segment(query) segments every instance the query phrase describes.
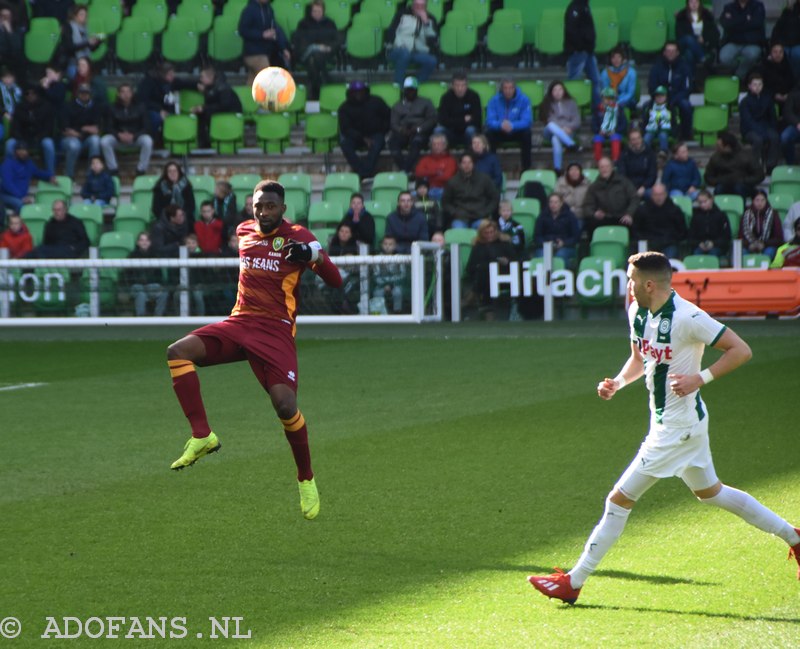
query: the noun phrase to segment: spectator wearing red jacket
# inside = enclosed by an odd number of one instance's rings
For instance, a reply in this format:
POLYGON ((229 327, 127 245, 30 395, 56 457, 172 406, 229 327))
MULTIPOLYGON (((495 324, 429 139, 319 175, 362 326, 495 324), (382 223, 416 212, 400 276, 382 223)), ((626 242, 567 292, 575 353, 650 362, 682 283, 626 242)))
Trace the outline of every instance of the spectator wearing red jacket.
POLYGON ((447 136, 437 132, 430 137, 430 153, 420 158, 415 168, 415 178, 427 178, 429 185, 429 194, 430 198, 437 201, 441 200, 445 184, 457 173, 458 169, 456 160, 449 152, 447 136))
POLYGON ((8 224, 8 228, 4 231, 0 237, 0 248, 7 248, 9 251, 9 256, 14 259, 21 258, 33 248, 33 244, 32 237, 27 227, 19 215, 13 214, 9 217, 8 224))
POLYGON ((222 249, 224 222, 216 216, 212 201, 205 201, 201 204, 200 219, 194 225, 194 231, 197 237, 199 246, 203 253, 210 254, 217 254, 222 249))

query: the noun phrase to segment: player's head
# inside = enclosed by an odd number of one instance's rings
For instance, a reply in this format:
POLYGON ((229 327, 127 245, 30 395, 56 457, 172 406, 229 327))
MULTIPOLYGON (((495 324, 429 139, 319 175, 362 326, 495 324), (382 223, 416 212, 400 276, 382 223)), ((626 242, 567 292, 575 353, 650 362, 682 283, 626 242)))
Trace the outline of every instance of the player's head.
POLYGON ((285 193, 283 185, 273 180, 262 180, 255 187, 253 193, 253 212, 262 233, 268 233, 275 229, 281 222, 286 209, 284 202, 285 193))
POLYGON ((628 268, 627 275, 629 279, 629 289, 640 307, 649 308, 661 305, 671 289, 672 269, 668 258, 660 252, 648 251, 631 255, 628 260, 628 268))

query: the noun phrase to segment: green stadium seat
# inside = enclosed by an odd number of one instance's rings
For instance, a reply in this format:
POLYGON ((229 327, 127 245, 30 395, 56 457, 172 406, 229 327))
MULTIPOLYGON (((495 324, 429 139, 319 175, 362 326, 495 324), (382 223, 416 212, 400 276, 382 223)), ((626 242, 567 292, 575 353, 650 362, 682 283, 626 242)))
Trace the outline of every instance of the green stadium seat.
POLYGON ((28 31, 25 33, 23 46, 25 57, 28 62, 41 65, 49 64, 60 42, 61 28, 57 19, 48 17, 38 17, 31 19, 28 31))
POLYGON ((255 115, 256 131, 256 136, 259 147, 266 153, 283 153, 286 148, 290 145, 290 138, 292 123, 292 119, 286 114, 267 113, 255 115))
POLYGON ((141 232, 149 230, 150 216, 150 209, 133 203, 125 203, 117 206, 116 212, 113 223, 115 232, 125 232, 131 234, 135 239, 141 232))
MULTIPOLYGON (((365 202, 365 207, 377 222, 379 219, 385 221, 389 214, 396 209, 396 200, 391 202, 389 201, 374 200, 365 202)), ((376 233, 376 241, 379 240, 376 233)))
POLYGON ((512 214, 512 219, 518 222, 522 226, 524 231, 526 244, 532 243, 536 221, 538 217, 530 214, 525 214, 521 213, 517 214, 512 214))
POLYGON ((256 185, 262 180, 262 176, 255 174, 248 174, 233 174, 228 180, 236 197, 236 204, 241 209, 244 205, 246 196, 251 195, 256 185))
POLYGON ((480 98, 482 111, 484 116, 486 115, 486 108, 489 100, 497 94, 498 90, 498 84, 494 81, 475 81, 469 83, 469 88, 475 91, 480 98))
POLYGON ((584 168, 583 171, 584 176, 588 179, 590 183, 595 181, 599 174, 599 170, 595 168, 584 168))
POLYGON ((501 14, 501 19, 495 18, 489 26, 487 32, 486 45, 489 59, 495 58, 501 60, 506 57, 519 57, 525 46, 524 39, 524 27, 520 16, 516 22, 505 17, 502 12, 512 12, 519 17, 519 10, 498 10, 494 15, 501 14))
MULTIPOLYGON (((118 269, 103 268, 98 270, 97 284, 95 288, 99 301, 101 313, 115 312, 117 304, 117 293, 118 269)), ((81 302, 88 303, 91 299, 92 288, 91 283, 91 269, 86 269, 82 272, 79 284, 81 302)))
POLYGON ((386 224, 387 216, 381 212, 386 208, 382 203, 376 201, 372 201, 367 208, 373 218, 375 226, 375 250, 379 249, 381 241, 385 235, 386 224))
POLYGON ((540 80, 517 80, 517 87, 530 99, 533 110, 536 108, 542 103, 546 89, 544 83, 540 80))
POLYGON ((446 20, 440 31, 439 47, 444 63, 456 63, 466 65, 470 62, 477 48, 477 29, 469 17, 462 23, 452 15, 459 13, 451 10, 447 15, 446 20))
POLYGON ((445 244, 450 244, 454 243, 461 244, 467 244, 471 245, 477 235, 476 229, 468 228, 451 228, 444 231, 445 244))
POLYGON ((512 206, 512 218, 516 219, 521 216, 530 216, 536 219, 540 213, 541 209, 539 200, 534 198, 515 198, 511 200, 512 206))
POLYGON ((200 45, 200 33, 197 28, 194 18, 174 16, 169 19, 166 29, 162 35, 161 52, 164 58, 168 61, 179 66, 191 65, 197 58, 200 45))
POLYGON ((749 269, 768 269, 772 260, 768 255, 758 254, 745 254, 742 258, 742 268, 749 269))
POLYGON ((456 11, 461 11, 471 13, 475 26, 482 27, 488 23, 491 13, 489 0, 454 0, 452 9, 456 11))
POLYGON ((146 63, 152 55, 154 44, 154 33, 147 18, 131 16, 123 20, 121 29, 116 37, 116 58, 123 67, 139 67, 146 63))
POLYGON ((303 84, 298 84, 296 87, 296 91, 294 99, 290 105, 285 109, 284 113, 292 120, 292 124, 299 124, 301 120, 305 118, 305 110, 307 95, 307 87, 303 84))
POLYGON ((730 224, 732 238, 738 238, 739 228, 740 223, 744 210, 744 201, 742 197, 738 195, 719 194, 714 196, 714 202, 721 211, 725 212, 730 224))
POLYGON ((590 244, 590 251, 592 256, 608 258, 613 260, 616 268, 620 268, 624 267, 629 256, 630 234, 628 228, 621 226, 600 226, 594 230, 590 244))
POLYGON ((243 116, 246 122, 251 123, 255 122, 255 116, 259 110, 259 106, 252 97, 252 90, 250 86, 246 85, 237 85, 232 87, 233 91, 235 92, 241 103, 243 116))
POLYGON ((132 17, 144 19, 149 22, 149 30, 156 34, 160 34, 166 29, 169 16, 169 8, 164 0, 137 0, 131 12, 132 17))
POLYGON ((330 244, 332 238, 336 232, 336 228, 332 227, 327 228, 323 227, 318 227, 310 230, 312 234, 319 243, 322 244, 323 248, 327 250, 330 244))
POLYGON ((123 13, 119 2, 109 0, 102 2, 93 2, 88 13, 88 25, 90 34, 105 34, 109 36, 115 35, 121 28, 123 13))
POLYGON ((325 8, 325 15, 335 23, 337 30, 342 31, 346 30, 350 23, 352 14, 352 4, 346 0, 334 0, 326 3, 325 8))
POLYGON ((131 202, 146 213, 150 218, 153 196, 153 190, 160 176, 156 175, 143 175, 135 178, 132 187, 131 202))
POLYGON ((699 140, 702 147, 705 141, 706 137, 711 136, 715 140, 719 131, 727 129, 729 116, 727 109, 720 106, 696 106, 693 112, 693 128, 696 135, 699 135, 699 140))
POLYGON ((543 3, 532 2, 531 0, 505 0, 503 4, 504 9, 509 10, 517 10, 520 14, 524 31, 524 41, 526 45, 532 46, 536 41, 536 28, 543 3))
POLYGON ((80 203, 75 203, 69 207, 68 213, 82 221, 85 227, 89 240, 93 246, 98 245, 101 229, 103 225, 103 211, 100 205, 80 203))
POLYGON ((238 21, 241 14, 244 8, 247 4, 249 0, 227 0, 223 6, 223 10, 222 17, 234 19, 234 20, 238 21))
POLYGON ((346 84, 336 83, 338 84, 325 84, 321 86, 319 101, 319 109, 321 113, 334 113, 338 112, 339 108, 346 99, 347 88, 346 84))
POLYGON ((312 189, 312 181, 310 175, 303 173, 284 173, 279 176, 278 181, 284 186, 285 194, 285 201, 287 204, 291 202, 295 205, 298 219, 304 220, 308 214, 312 189))
POLYGON ((691 220, 692 214, 692 199, 687 196, 677 196, 672 198, 673 203, 681 209, 684 214, 687 227, 689 225, 691 220))
POLYGON ((683 262, 686 270, 708 270, 719 269, 720 265, 718 256, 713 255, 689 255, 684 257, 683 262))
MULTIPOLYGON (((579 263, 578 270, 578 274, 591 269, 602 276, 599 278, 593 278, 588 275, 584 281, 584 285, 586 289, 591 290, 597 288, 602 288, 604 267, 609 262, 617 268, 619 268, 616 259, 592 254, 583 258, 579 263)), ((583 307, 600 307, 612 305, 616 298, 615 294, 604 296, 601 289, 596 295, 587 295, 580 293, 578 295, 578 302, 583 307)))
POLYGON ((779 213, 782 220, 785 217, 787 212, 796 201, 791 194, 778 194, 770 192, 769 197, 770 206, 779 213))
POLYGON ((128 257, 135 247, 135 236, 129 232, 125 231, 104 232, 100 237, 99 244, 99 255, 101 259, 123 259, 128 257))
POLYGON ((20 215, 27 226, 33 240, 33 245, 38 245, 42 243, 44 229, 47 222, 52 216, 51 210, 47 206, 39 204, 24 204, 20 211, 20 215))
MULTIPOLYGON (((211 60, 224 67, 234 66, 238 68, 241 63, 243 48, 243 41, 238 32, 238 14, 232 15, 223 15, 215 17, 211 30, 208 35, 208 54, 211 60)), ((230 0, 225 7, 231 6, 230 0)))
POLYGON ((731 76, 710 76, 705 79, 703 95, 705 105, 726 107, 730 111, 738 108, 738 102, 740 83, 739 77, 731 76))
POLYGON ((381 29, 386 30, 392 22, 398 10, 397 2, 394 0, 363 0, 361 4, 360 12, 375 15, 380 19, 380 23, 381 29))
POLYGON ((781 165, 774 168, 771 174, 770 192, 789 195, 796 201, 800 201, 800 166, 781 165))
POLYGON ((619 30, 620 26, 615 7, 592 7, 592 13, 594 21, 596 34, 596 41, 595 50, 596 54, 606 54, 620 42, 619 30))
POLYGON ((56 176, 56 184, 45 181, 38 181, 34 195, 35 203, 45 206, 49 208, 53 201, 58 200, 64 200, 68 205, 71 201, 73 192, 73 180, 67 176, 56 176))
POLYGON ((661 51, 667 39, 667 21, 663 6, 638 6, 636 15, 631 26, 630 46, 634 52, 647 53, 655 53, 661 51))
POLYGON ((199 91, 192 89, 181 89, 178 91, 180 104, 180 109, 183 114, 187 114, 191 113, 192 108, 204 105, 204 95, 199 91))
POLYGON ((163 138, 165 147, 174 155, 188 155, 197 145, 197 132, 198 128, 196 115, 168 115, 165 119, 163 125, 163 138))
POLYGON ((191 175, 187 177, 192 186, 198 213, 200 204, 204 201, 213 200, 216 182, 215 178, 210 175, 191 175))
POLYGON ((547 169, 529 169, 522 172, 519 182, 519 191, 521 192, 526 182, 533 181, 541 183, 547 194, 553 193, 557 180, 557 176, 554 171, 547 169))
POLYGON ((211 116, 209 133, 212 147, 219 153, 228 155, 235 154, 244 146, 244 119, 241 113, 218 113, 211 116))
MULTIPOLYGON (((400 100, 400 89, 397 84, 390 82, 375 83, 370 85, 370 95, 382 98, 389 108, 400 100)), ((423 86, 428 86, 428 92, 431 86, 438 88, 440 84, 427 82, 419 85, 419 96, 428 96, 423 94, 423 86)), ((438 100, 433 104, 438 106, 438 100)))
POLYGON ((562 54, 563 50, 564 28, 564 10, 558 9, 545 9, 541 15, 541 20, 536 27, 535 46, 538 52, 543 55, 554 56, 562 54))
POLYGON ((309 228, 324 227, 325 225, 334 227, 340 223, 346 211, 343 205, 339 202, 321 201, 311 203, 308 215, 308 222, 309 228))
POLYGON ((192 18, 195 23, 195 30, 200 34, 206 34, 211 28, 215 19, 214 10, 214 6, 212 0, 183 0, 178 6, 176 16, 180 18, 192 18))
POLYGON ((398 194, 402 191, 408 191, 408 178, 404 173, 398 172, 379 172, 375 177, 373 181, 371 197, 373 201, 384 202, 392 205, 392 209, 396 207, 398 194))
POLYGON ((38 299, 33 303, 36 314, 55 315, 66 315, 69 309, 68 290, 71 279, 69 270, 65 268, 36 268, 34 272, 41 285, 50 289, 40 291, 38 299))
POLYGON ((574 80, 568 80, 564 81, 564 86, 575 101, 583 116, 590 115, 592 108, 592 93, 591 82, 586 79, 578 79, 574 80))
POLYGON ((338 143, 338 122, 336 116, 324 113, 307 115, 304 132, 304 139, 311 149, 312 153, 326 153, 332 151, 338 143))
POLYGON ((305 3, 300 1, 292 0, 275 0, 272 3, 276 23, 281 26, 287 37, 291 38, 300 20, 302 20, 305 14, 305 3))
POLYGON ((349 172, 342 172, 338 173, 331 173, 326 176, 324 183, 322 196, 324 202, 338 203, 341 205, 350 205, 351 194, 360 192, 360 182, 358 174, 349 172))

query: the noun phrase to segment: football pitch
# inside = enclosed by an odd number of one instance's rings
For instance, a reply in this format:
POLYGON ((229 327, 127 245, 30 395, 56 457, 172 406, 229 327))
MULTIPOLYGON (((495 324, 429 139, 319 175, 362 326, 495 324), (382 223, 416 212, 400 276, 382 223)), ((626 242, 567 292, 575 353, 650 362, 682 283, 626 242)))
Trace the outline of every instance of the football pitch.
MULTIPOLYGON (((641 380, 605 403, 596 396, 597 381, 615 375, 629 353, 625 322, 543 323, 465 323, 461 325, 299 327, 300 407, 306 418, 323 509, 315 522, 301 517, 292 457, 277 418, 246 363, 199 370, 210 421, 224 448, 180 473, 168 471, 188 436, 188 427, 172 390, 164 347, 191 328, 0 331, 0 528, 2 535, 0 618, 17 617, 22 631, 14 641, 0 638, 0 647, 141 647, 194 646, 333 648, 694 647, 795 647, 800 639, 800 585, 784 544, 720 510, 699 504, 679 479, 661 481, 637 504, 624 533, 572 607, 543 598, 526 581, 526 575, 571 567, 602 510, 604 497, 636 451, 648 425, 647 396, 641 380), (167 639, 144 639, 150 619, 165 619, 167 639), (84 635, 71 641, 54 639, 85 624, 84 635)), ((800 325, 796 322, 729 322, 754 350, 753 360, 705 389, 716 469, 722 480, 747 491, 796 525, 800 523, 800 471, 797 414, 800 325)), ((718 355, 709 349, 703 366, 718 355)))

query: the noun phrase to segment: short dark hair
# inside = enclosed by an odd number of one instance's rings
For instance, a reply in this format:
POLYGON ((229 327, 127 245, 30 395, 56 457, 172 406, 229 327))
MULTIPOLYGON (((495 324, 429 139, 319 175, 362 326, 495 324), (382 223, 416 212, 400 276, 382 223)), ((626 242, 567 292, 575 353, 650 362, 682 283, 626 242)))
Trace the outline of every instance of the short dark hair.
POLYGON ((360 198, 363 203, 364 199, 364 195, 359 192, 355 192, 351 194, 350 199, 351 201, 356 198, 360 198))
POLYGON ((727 131, 721 131, 717 133, 717 139, 722 142, 723 145, 735 150, 739 148, 739 142, 735 135, 727 131))
POLYGON ((285 199, 285 191, 284 186, 276 181, 267 179, 261 181, 254 187, 253 194, 257 192, 272 192, 278 194, 282 201, 285 199))
POLYGON ((164 209, 164 213, 167 219, 172 219, 176 215, 179 210, 183 210, 184 209, 176 204, 170 204, 164 209))
POLYGON ((451 80, 454 81, 467 81, 467 76, 466 72, 462 70, 458 70, 453 73, 451 80))
POLYGON ((649 251, 632 254, 628 259, 628 263, 640 271, 644 273, 661 276, 663 280, 668 281, 672 275, 672 268, 668 257, 661 252, 649 251))
POLYGON ((210 206, 213 210, 214 206, 213 201, 209 200, 204 200, 206 201, 202 201, 201 206, 200 204, 201 209, 206 206, 210 206))

